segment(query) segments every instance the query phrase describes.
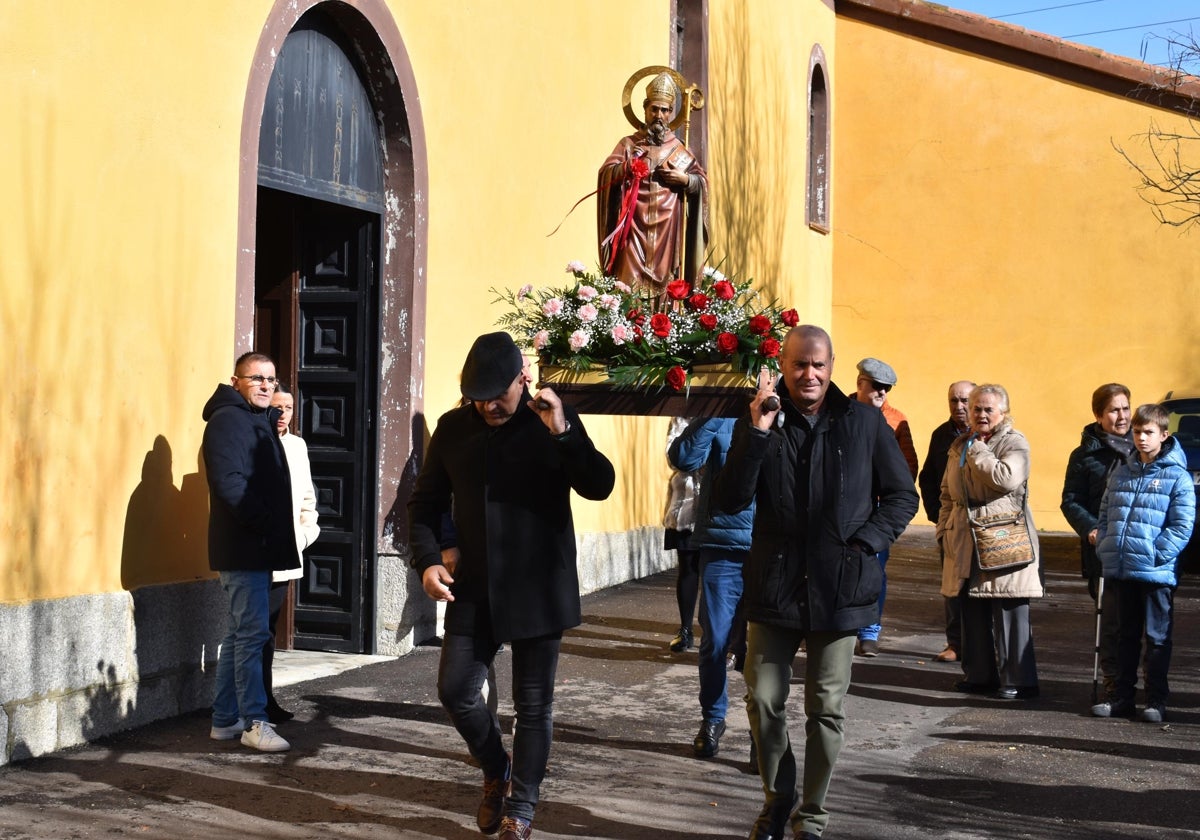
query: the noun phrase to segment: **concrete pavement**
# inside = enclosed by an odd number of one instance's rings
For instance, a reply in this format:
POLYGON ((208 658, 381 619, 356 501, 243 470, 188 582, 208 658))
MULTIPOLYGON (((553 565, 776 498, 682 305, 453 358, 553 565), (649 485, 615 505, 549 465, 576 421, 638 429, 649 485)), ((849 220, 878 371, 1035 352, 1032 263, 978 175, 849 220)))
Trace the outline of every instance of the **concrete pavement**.
MULTIPOLYGON (((1177 593, 1172 703, 1166 725, 1090 718, 1094 618, 1070 540, 1046 538, 1048 597, 1032 607, 1043 697, 1033 702, 1011 702, 959 695, 952 690, 958 667, 930 661, 943 644, 932 528, 913 526, 892 551, 881 656, 857 661, 847 709, 849 730, 830 796, 829 840, 1027 838, 1200 838, 1200 584, 1188 579, 1177 593)), ((207 738, 208 718, 200 713, 164 721, 66 752, 0 768, 0 839, 52 838, 400 838, 478 839, 473 820, 481 780, 436 699, 437 648, 429 645, 400 660, 309 654, 280 657, 277 694, 298 716, 279 731, 294 744, 291 753, 267 755, 207 738)), ((585 597, 584 624, 565 637, 558 678, 554 747, 535 826, 538 840, 744 838, 761 802, 757 778, 746 771, 749 745, 740 674, 732 674, 729 730, 715 759, 695 760, 689 747, 699 723, 695 653, 672 655, 665 648, 677 625, 672 574, 663 574, 585 597)), ((501 714, 511 732, 507 654, 498 657, 501 714)), ((804 741, 797 679, 792 704, 793 742, 804 741)))

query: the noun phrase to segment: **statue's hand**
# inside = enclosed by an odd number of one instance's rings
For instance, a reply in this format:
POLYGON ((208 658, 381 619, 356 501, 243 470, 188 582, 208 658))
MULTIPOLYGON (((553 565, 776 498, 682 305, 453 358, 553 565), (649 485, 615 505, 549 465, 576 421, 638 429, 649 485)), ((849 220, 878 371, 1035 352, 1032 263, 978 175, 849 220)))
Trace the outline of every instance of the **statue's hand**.
POLYGON ((686 188, 689 182, 688 174, 677 171, 667 166, 663 166, 656 170, 655 175, 655 180, 664 185, 669 187, 680 188, 686 188))

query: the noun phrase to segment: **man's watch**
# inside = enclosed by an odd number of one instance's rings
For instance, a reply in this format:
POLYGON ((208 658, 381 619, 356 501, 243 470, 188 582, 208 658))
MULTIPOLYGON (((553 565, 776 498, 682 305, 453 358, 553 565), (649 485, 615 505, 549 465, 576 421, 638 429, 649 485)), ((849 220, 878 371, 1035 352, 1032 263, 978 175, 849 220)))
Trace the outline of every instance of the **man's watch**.
POLYGON ((571 423, 568 419, 566 422, 566 427, 562 433, 554 434, 551 436, 557 441, 564 441, 570 433, 572 429, 571 423))

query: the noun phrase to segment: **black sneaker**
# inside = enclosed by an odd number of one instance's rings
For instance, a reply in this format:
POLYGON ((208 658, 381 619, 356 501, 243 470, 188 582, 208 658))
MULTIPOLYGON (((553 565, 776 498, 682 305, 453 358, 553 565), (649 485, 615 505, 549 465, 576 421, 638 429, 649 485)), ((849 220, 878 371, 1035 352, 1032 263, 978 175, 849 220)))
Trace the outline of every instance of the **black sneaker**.
POLYGON ((670 650, 677 653, 689 650, 693 647, 693 635, 691 629, 687 627, 681 627, 669 645, 670 650))

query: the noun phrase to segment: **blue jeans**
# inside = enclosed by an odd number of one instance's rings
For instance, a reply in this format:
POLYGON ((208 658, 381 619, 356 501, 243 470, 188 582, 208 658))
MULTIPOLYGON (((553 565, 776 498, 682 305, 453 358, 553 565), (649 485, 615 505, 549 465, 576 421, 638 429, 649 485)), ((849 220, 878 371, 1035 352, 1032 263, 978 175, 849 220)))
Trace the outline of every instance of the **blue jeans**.
POLYGON ((222 588, 229 595, 229 628, 222 642, 218 656, 212 721, 214 726, 232 726, 240 716, 248 725, 255 720, 267 720, 266 707, 267 700, 263 676, 263 648, 270 638, 268 626, 271 571, 223 571, 219 573, 222 588))
MULTIPOLYGON (((512 696, 515 714, 512 754, 512 790, 503 807, 503 814, 532 822, 551 747, 554 685, 562 634, 553 635, 512 641, 512 696)), ((502 777, 507 762, 498 719, 480 693, 499 646, 487 630, 478 630, 476 637, 447 633, 443 640, 438 679, 439 698, 472 756, 479 762, 487 779, 502 777)))
POLYGON ((881 590, 878 601, 878 617, 876 623, 859 629, 857 636, 859 640, 878 640, 882 629, 881 622, 887 588, 886 566, 890 549, 885 549, 876 555, 880 564, 882 581, 881 590))
POLYGON ((1136 692, 1139 659, 1142 653, 1143 637, 1145 646, 1144 659, 1146 705, 1165 706, 1169 697, 1168 671, 1172 652, 1173 590, 1165 585, 1132 580, 1106 578, 1104 586, 1113 588, 1117 599, 1118 627, 1117 670, 1114 701, 1120 703, 1133 703, 1136 692))
POLYGON ((700 596, 699 619, 703 635, 698 653, 699 675, 699 700, 704 721, 719 721, 725 719, 728 705, 727 687, 726 651, 739 601, 743 592, 742 562, 749 554, 744 552, 703 548, 700 552, 700 596))

